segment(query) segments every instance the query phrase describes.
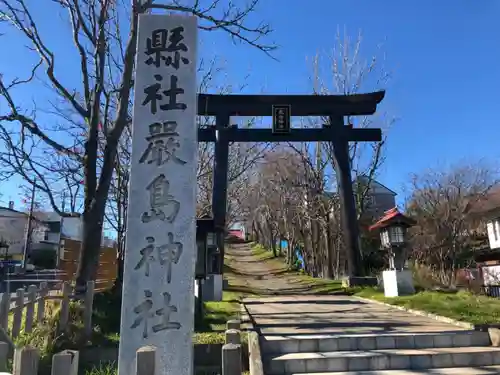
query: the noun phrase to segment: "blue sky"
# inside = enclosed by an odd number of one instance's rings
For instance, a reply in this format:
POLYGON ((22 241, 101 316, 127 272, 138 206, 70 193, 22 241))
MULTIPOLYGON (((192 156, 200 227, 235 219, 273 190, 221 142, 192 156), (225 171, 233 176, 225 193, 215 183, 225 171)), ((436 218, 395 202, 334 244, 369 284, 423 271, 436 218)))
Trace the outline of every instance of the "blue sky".
MULTIPOLYGON (((385 57, 385 67, 391 74, 386 96, 380 111, 398 119, 388 134, 386 160, 378 180, 399 193, 410 173, 438 164, 483 158, 495 161, 500 157, 500 133, 496 110, 500 105, 500 2, 495 0, 431 0, 411 1, 334 0, 263 0, 257 12, 252 16, 251 21, 268 20, 275 31, 269 39, 281 46, 274 54, 279 61, 274 61, 261 52, 242 45, 233 45, 230 38, 222 33, 206 33, 200 36, 200 55, 208 57, 216 55, 226 63, 225 81, 236 84, 246 83, 245 93, 310 93, 312 69, 306 58, 329 52, 335 44, 335 35, 339 27, 354 38, 361 29, 363 37, 361 51, 363 59, 370 59, 380 44, 385 57)), ((70 36, 64 33, 65 27, 49 9, 38 5, 37 14, 53 48, 57 51, 62 77, 76 86, 78 81, 72 82, 74 72, 71 57, 64 57, 71 47, 70 36)), ((27 58, 9 59, 3 58, 0 62, 0 72, 8 76, 21 75, 34 61, 27 58)), ((17 56, 25 42, 14 34, 0 38, 1 47, 17 56)), ((19 199, 12 192, 19 181, 12 181, 7 186, 2 182, 3 201, 19 199)), ((26 90, 17 94, 20 101, 30 101, 36 93, 26 90)))

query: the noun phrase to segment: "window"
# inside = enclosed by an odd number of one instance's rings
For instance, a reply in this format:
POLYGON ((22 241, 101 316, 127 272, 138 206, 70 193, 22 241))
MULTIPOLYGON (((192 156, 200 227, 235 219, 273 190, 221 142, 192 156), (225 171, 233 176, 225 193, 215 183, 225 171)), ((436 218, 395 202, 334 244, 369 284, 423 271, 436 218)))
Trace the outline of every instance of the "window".
POLYGON ((400 244, 404 243, 404 231, 402 227, 398 226, 394 226, 389 229, 391 233, 390 232, 390 237, 392 241, 393 244, 400 244))

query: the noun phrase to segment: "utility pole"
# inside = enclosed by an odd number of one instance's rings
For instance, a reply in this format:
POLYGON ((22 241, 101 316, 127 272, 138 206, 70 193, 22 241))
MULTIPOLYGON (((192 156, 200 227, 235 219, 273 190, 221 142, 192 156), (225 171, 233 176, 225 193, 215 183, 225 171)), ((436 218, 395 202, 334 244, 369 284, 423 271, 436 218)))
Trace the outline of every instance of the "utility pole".
POLYGON ((28 219, 28 223, 25 235, 24 247, 22 265, 23 271, 25 271, 26 267, 28 251, 30 247, 31 243, 32 226, 34 206, 35 199, 36 185, 36 177, 33 181, 31 198, 29 214, 28 219))

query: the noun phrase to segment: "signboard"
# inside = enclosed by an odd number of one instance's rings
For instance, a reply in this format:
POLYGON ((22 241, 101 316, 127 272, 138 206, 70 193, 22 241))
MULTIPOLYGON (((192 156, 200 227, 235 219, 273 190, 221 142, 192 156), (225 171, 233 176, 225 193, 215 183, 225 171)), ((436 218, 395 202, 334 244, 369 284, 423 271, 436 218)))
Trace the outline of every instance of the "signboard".
POLYGON ((278 134, 286 134, 290 132, 291 126, 291 105, 273 105, 273 123, 272 127, 273 133, 278 134))
POLYGON ((193 375, 193 344, 194 279, 196 256, 196 180, 198 146, 196 117, 197 111, 196 81, 197 63, 197 18, 193 16, 141 14, 139 18, 134 95, 131 165, 127 225, 118 370, 118 375, 131 375, 136 373, 136 351, 145 346, 155 346, 157 351, 158 375, 193 375))

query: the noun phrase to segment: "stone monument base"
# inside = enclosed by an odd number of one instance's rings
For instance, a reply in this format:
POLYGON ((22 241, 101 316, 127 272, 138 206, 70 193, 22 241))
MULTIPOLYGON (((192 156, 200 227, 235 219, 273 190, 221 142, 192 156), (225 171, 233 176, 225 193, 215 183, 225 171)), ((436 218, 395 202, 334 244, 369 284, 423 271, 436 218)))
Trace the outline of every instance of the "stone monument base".
POLYGON ((203 295, 202 297, 204 302, 213 301, 222 301, 223 293, 223 276, 219 274, 209 274, 206 278, 203 283, 203 295))
POLYGON ((342 286, 345 288, 360 286, 376 286, 378 285, 378 281, 377 277, 368 276, 366 277, 354 276, 350 276, 343 279, 342 280, 342 286))
POLYGON ((413 276, 411 271, 405 269, 403 270, 389 270, 383 271, 383 281, 385 297, 395 297, 414 294, 415 290, 413 282, 413 276))

